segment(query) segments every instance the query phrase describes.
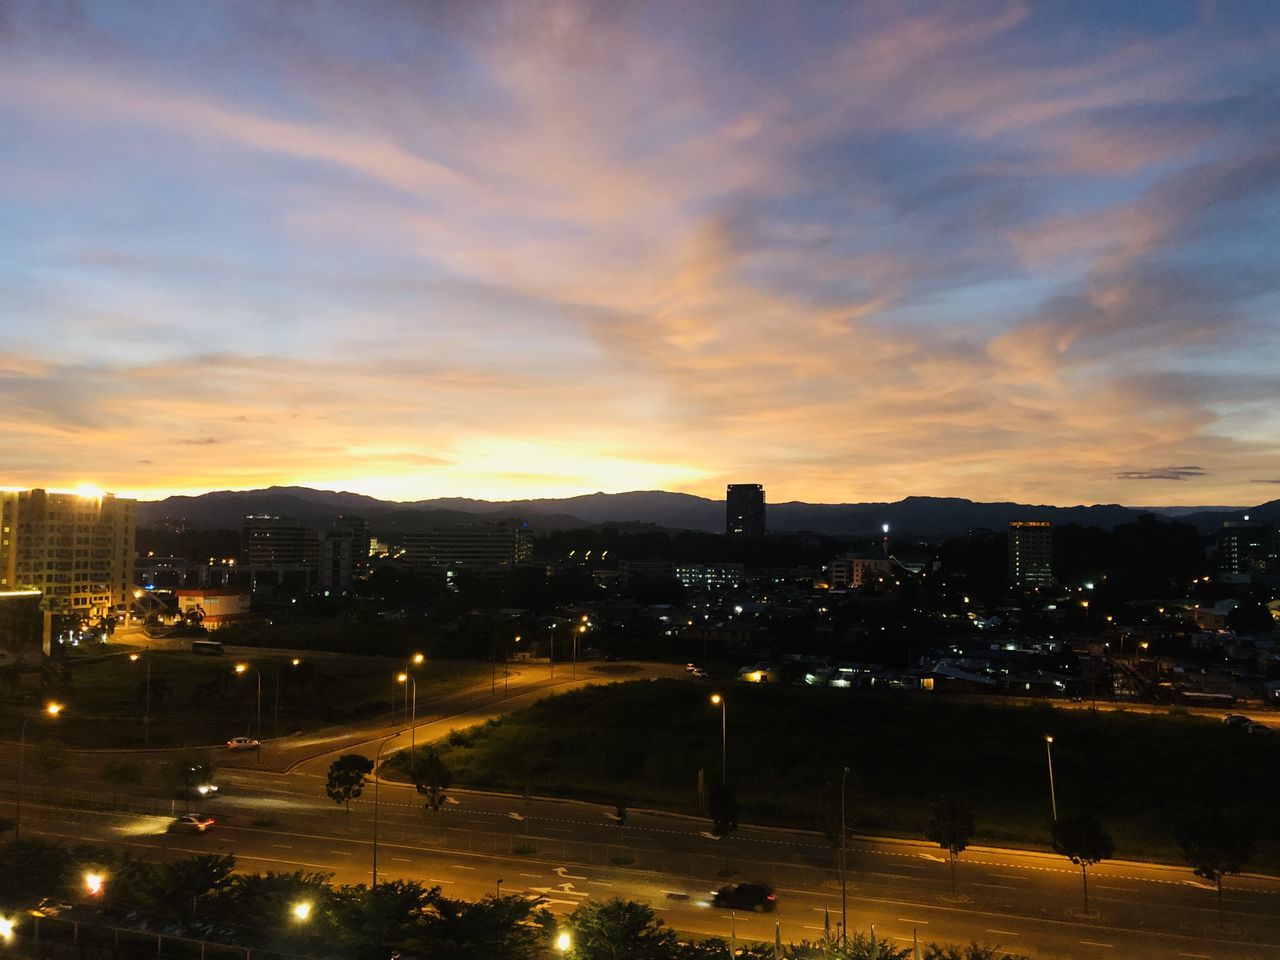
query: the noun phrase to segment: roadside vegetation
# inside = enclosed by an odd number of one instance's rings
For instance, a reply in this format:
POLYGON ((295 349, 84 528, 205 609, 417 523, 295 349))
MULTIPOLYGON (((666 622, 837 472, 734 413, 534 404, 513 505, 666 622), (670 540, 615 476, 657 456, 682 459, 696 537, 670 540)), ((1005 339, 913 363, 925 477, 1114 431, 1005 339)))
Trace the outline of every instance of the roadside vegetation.
MULTIPOLYGON (((143 651, 135 661, 125 653, 47 661, 42 669, 6 675, 0 705, 0 739, 17 740, 23 717, 36 717, 27 726, 27 741, 56 741, 73 748, 108 747, 120 749, 220 744, 233 736, 269 737, 391 713, 394 679, 404 660, 379 657, 266 653, 249 658, 250 669, 237 676, 234 656, 201 656, 183 652, 143 651), (40 716, 42 705, 51 699, 66 706, 54 721, 40 716), (150 664, 150 732, 145 735, 143 718, 147 712, 147 660, 150 664), (258 730, 258 676, 254 668, 261 673, 261 735, 258 730)), ((433 700, 490 678, 490 665, 472 662, 431 661, 417 673, 419 713, 433 700)), ((404 688, 395 689, 396 708, 403 707, 404 688)))
MULTIPOLYGON (((1045 736, 1052 733, 1057 806, 1063 818, 1085 810, 1102 819, 1115 843, 1115 855, 1181 861, 1176 826, 1209 815, 1246 825, 1256 840, 1254 866, 1280 866, 1280 824, 1273 816, 1274 797, 1280 794, 1280 745, 1274 737, 1247 737, 1212 720, 1162 715, 981 704, 955 699, 868 695, 826 689, 737 684, 718 687, 726 696, 728 773, 743 820, 831 831, 838 819, 841 770, 849 765, 847 818, 850 831, 923 837, 940 794, 953 797, 974 815, 968 842, 1050 848, 1052 819, 1045 736)), ((711 686, 667 679, 591 687, 548 698, 504 718, 446 738, 437 748, 456 785, 541 793, 611 803, 625 795, 633 808, 648 806, 706 815, 706 790, 721 774, 721 710, 709 702, 711 686)))
MULTIPOLYGON (((91 847, 70 848, 43 840, 22 840, 0 845, 0 916, 8 922, 20 956, 35 946, 36 922, 25 912, 44 902, 39 930, 45 957, 59 941, 70 955, 72 937, 82 957, 87 946, 116 951, 147 947, 152 955, 232 957, 225 943, 243 950, 342 960, 382 960, 389 956, 419 960, 542 960, 553 955, 572 960, 732 960, 729 945, 718 939, 691 941, 669 928, 648 905, 618 898, 585 904, 568 917, 555 917, 540 901, 519 895, 487 896, 478 901, 454 899, 416 881, 392 879, 375 887, 334 885, 329 874, 302 871, 263 874, 239 872, 234 856, 210 854, 161 863, 91 847), (156 932, 201 943, 157 945, 156 932), (135 940, 110 928, 152 932, 135 940)), ((858 934, 843 942, 836 939, 785 945, 780 955, 787 960, 907 960, 911 951, 876 942, 873 935, 858 934)), ((993 947, 922 944, 924 960, 1020 960, 993 947)), ((777 958, 773 944, 738 943, 733 957, 760 960, 777 958)))

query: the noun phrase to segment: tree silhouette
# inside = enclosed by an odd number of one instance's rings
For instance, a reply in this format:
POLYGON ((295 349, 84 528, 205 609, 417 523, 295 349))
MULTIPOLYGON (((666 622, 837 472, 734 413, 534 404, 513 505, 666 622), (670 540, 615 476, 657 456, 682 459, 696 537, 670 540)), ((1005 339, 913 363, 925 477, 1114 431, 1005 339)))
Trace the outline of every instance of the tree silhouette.
POLYGON ((1244 822, 1225 818, 1221 815, 1206 813, 1182 825, 1177 831, 1176 838, 1182 849, 1185 860, 1193 869, 1194 874, 1216 885, 1219 925, 1223 925, 1222 882, 1224 875, 1239 874, 1254 852, 1255 843, 1253 835, 1244 822))
POLYGON ((924 834, 926 839, 935 842, 948 851, 951 870, 952 894, 956 895, 956 868, 958 855, 966 849, 974 831, 974 818, 972 812, 960 801, 953 796, 943 795, 931 806, 931 816, 925 828, 924 834))
POLYGON ((1052 845, 1054 850, 1081 867, 1085 910, 1088 910, 1087 868, 1111 857, 1114 851, 1113 841, 1096 817, 1088 813, 1080 813, 1054 821, 1052 832, 1052 845))
POLYGON ((103 781, 111 786, 111 804, 115 807, 118 790, 122 788, 126 789, 137 785, 142 781, 143 770, 140 762, 126 757, 110 757, 103 764, 100 770, 100 776, 103 781))
POLYGON ((669 960, 677 947, 677 936, 655 914, 652 907, 615 897, 605 902, 583 904, 570 916, 568 924, 574 933, 574 955, 589 960, 612 958, 619 960, 669 960))
POLYGON ((373 770, 373 761, 363 755, 353 754, 345 754, 333 761, 329 769, 325 789, 326 795, 337 803, 345 804, 348 826, 350 815, 350 801, 359 797, 362 793, 367 777, 373 770))
POLYGON ((413 763, 410 777, 420 795, 424 797, 426 807, 437 814, 447 798, 446 791, 451 785, 452 781, 451 773, 434 748, 427 748, 423 754, 413 763))

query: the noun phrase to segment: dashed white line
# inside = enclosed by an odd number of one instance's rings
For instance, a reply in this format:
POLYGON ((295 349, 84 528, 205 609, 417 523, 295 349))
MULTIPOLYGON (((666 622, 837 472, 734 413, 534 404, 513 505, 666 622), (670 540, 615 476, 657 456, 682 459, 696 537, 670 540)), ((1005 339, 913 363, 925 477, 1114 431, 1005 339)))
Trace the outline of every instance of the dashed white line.
POLYGON ((478 869, 474 866, 463 865, 457 864, 450 864, 449 867, 454 869, 471 870, 475 870, 478 869))
POLYGON ((1111 944, 1093 941, 1080 940, 1079 943, 1083 945, 1105 948, 1114 948, 1114 945, 1111 944))
POLYGON ((1013 937, 1019 936, 1019 934, 1014 932, 1001 930, 992 929, 988 928, 986 932, 1002 936, 1013 937))

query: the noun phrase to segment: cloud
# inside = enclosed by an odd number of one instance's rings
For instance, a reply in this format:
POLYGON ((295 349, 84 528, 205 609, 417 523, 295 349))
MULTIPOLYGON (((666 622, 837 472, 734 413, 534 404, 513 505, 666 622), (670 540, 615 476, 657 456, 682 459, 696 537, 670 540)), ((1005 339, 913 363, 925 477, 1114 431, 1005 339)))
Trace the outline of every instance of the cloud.
POLYGON ((1116 474, 1117 479, 1126 480, 1159 480, 1182 481, 1204 477, 1207 472, 1198 466, 1171 466, 1149 470, 1139 470, 1123 471, 1116 474))

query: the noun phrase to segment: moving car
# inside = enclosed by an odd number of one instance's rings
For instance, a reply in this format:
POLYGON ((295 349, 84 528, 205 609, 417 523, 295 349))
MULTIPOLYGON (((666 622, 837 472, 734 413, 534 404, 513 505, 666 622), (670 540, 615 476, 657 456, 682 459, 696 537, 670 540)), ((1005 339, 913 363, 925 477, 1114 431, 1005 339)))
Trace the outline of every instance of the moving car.
POLYGON ((168 833, 204 833, 217 822, 213 818, 197 814, 189 814, 178 818, 171 822, 168 827, 168 833))
POLYGON ((690 672, 692 677, 698 679, 705 679, 708 675, 706 671, 700 667, 696 667, 690 672))
POLYGON ((1247 734, 1254 735, 1272 735, 1273 731, 1268 725, 1252 721, 1244 728, 1247 734))
POLYGON ((1244 727, 1253 722, 1248 716, 1237 714, 1228 714, 1223 717, 1223 723, 1229 727, 1244 727))
POLYGON ((698 665, 693 662, 687 662, 685 666, 686 671, 691 672, 698 669, 698 665))
POLYGON ((713 905, 722 908, 751 910, 757 912, 773 912, 776 908, 776 898, 772 887, 762 884, 744 882, 723 886, 716 890, 713 897, 713 905))
POLYGON ((226 742, 227 748, 231 750, 246 749, 254 749, 259 747, 259 741, 248 737, 236 737, 226 742))

